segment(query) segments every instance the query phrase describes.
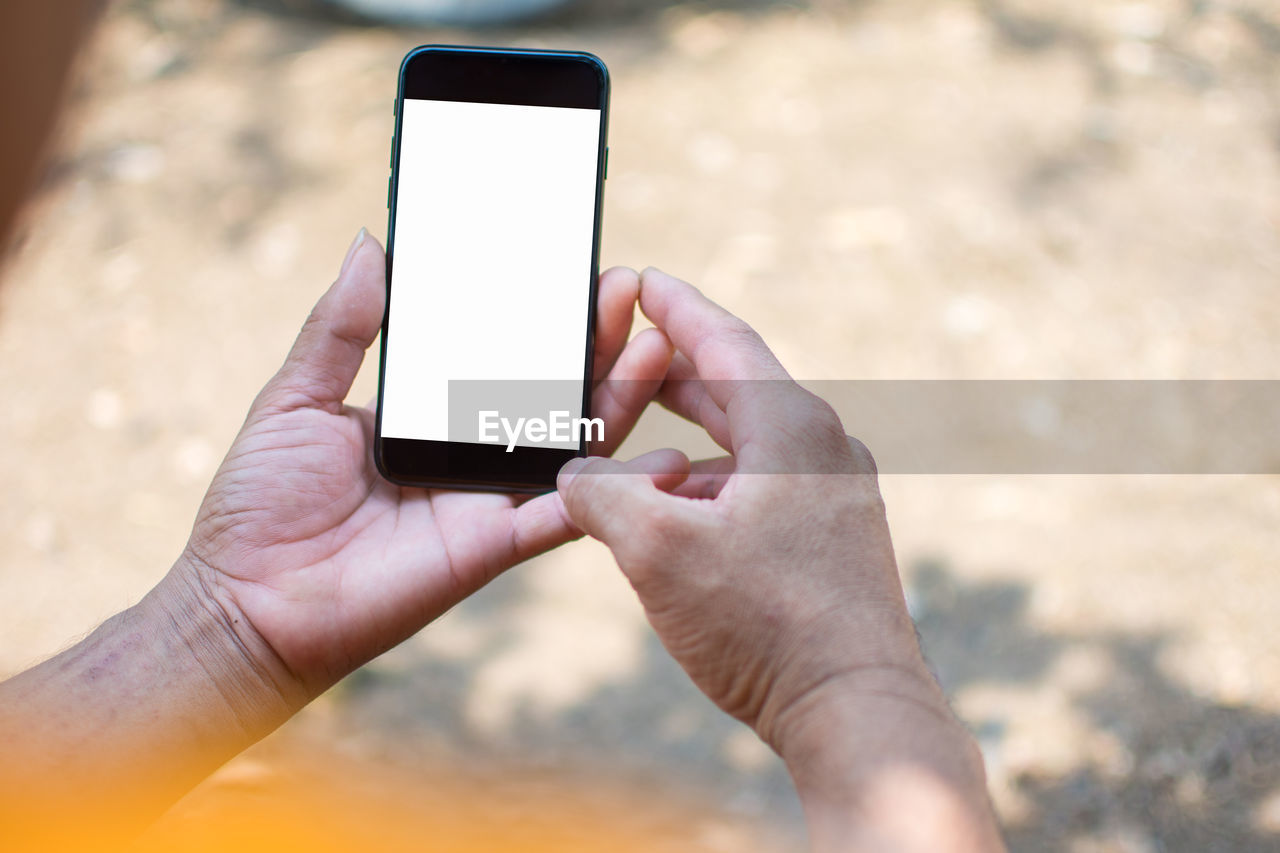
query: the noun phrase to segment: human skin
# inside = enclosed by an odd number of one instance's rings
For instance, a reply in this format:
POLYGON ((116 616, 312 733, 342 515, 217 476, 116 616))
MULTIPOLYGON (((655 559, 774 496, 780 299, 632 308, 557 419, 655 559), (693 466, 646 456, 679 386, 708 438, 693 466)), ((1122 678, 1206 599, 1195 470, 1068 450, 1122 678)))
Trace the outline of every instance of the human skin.
MULTIPOLYGON (((386 305, 381 250, 362 233, 280 371, 259 396, 203 503, 187 548, 155 590, 68 651, 0 685, 0 849, 88 849, 127 838, 219 765, 272 730, 343 675, 406 638, 506 568, 588 531, 608 544, 635 587, 661 640, 711 700, 755 729, 785 760, 803 800, 815 850, 982 850, 1002 847, 985 791, 981 758, 923 664, 904 605, 871 455, 846 436, 831 410, 793 384, 754 332, 687 286, 655 271, 646 272, 640 303, 657 327, 626 343, 639 282, 629 270, 603 276, 598 321, 596 413, 606 419, 609 442, 593 451, 611 453, 661 382, 661 401, 703 426, 732 456, 690 469, 683 455, 663 451, 626 464, 599 460, 569 466, 560 493, 521 502, 504 496, 406 490, 379 480, 371 464, 372 414, 342 403, 386 305), (680 350, 672 363, 667 334, 680 350)), ((34 180, 77 49, 101 4, 96 0, 5 0, 0 15, 0 100, 12 122, 0 142, 0 241, 34 180)))
POLYGON ((652 269, 642 274, 640 308, 678 350, 658 398, 672 410, 703 426, 729 456, 694 465, 692 476, 668 494, 638 466, 609 459, 574 460, 560 473, 559 490, 575 524, 608 545, 637 593, 659 638, 700 689, 723 710, 749 725, 784 758, 804 804, 814 850, 978 851, 1004 849, 986 792, 983 762, 972 738, 957 721, 923 660, 904 600, 873 459, 865 447, 847 435, 831 407, 793 382, 755 331, 683 282, 652 269))
MULTIPOLYGON (((344 675, 407 638, 507 568, 580 535, 555 492, 525 500, 502 495, 401 488, 381 479, 372 464, 373 412, 343 404, 366 350, 379 331, 385 303, 384 255, 376 240, 361 230, 335 283, 318 302, 280 370, 259 394, 199 509, 188 545, 163 580, 135 606, 107 621, 83 642, 0 686, 0 848, 82 849, 128 838, 219 765, 268 733, 344 675)), ((600 277, 593 413, 607 423, 605 454, 623 439, 662 381, 672 353, 663 334, 649 329, 628 340, 639 283, 634 271, 613 269, 600 277)), ((681 455, 662 451, 636 461, 664 487, 674 486, 686 473, 681 455)))
POLYGON ((260 394, 205 497, 187 547, 158 587, 68 651, 0 685, 0 843, 6 849, 101 849, 128 838, 215 768, 272 730, 343 675, 403 640, 507 568, 585 532, 608 543, 666 647, 712 701, 755 729, 785 759, 804 803, 815 850, 988 850, 1002 847, 985 794, 981 759, 923 664, 905 608, 870 455, 846 436, 831 408, 793 384, 754 332, 687 285, 655 271, 612 270, 601 278, 593 413, 606 419, 610 453, 653 397, 702 424, 732 456, 692 467, 678 451, 658 451, 626 464, 598 458, 566 465, 557 492, 524 501, 501 495, 402 489, 379 478, 371 462, 372 412, 342 403, 379 325, 385 303, 384 255, 362 231, 335 282, 313 311, 282 368, 260 394), (638 292, 641 306, 656 326, 627 341, 638 292))

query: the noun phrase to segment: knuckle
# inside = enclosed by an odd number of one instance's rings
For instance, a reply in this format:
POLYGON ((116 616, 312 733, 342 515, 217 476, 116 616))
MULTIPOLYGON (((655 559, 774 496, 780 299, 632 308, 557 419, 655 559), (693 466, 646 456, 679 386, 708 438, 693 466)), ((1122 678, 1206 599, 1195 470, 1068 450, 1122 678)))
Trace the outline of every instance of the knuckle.
POLYGON ((591 461, 577 471, 562 494, 562 500, 571 517, 577 519, 588 519, 592 507, 599 503, 594 497, 599 495, 600 479, 598 473, 599 461, 591 461))
POLYGON ((304 341, 309 340, 324 331, 327 324, 327 319, 325 315, 324 301, 323 299, 312 308, 299 330, 298 341, 304 341))
POLYGON ((763 339, 750 325, 738 318, 731 316, 725 320, 716 335, 721 343, 732 349, 766 349, 763 339))
POLYGON ((816 431, 823 431, 829 433, 838 433, 840 437, 845 436, 839 416, 831 405, 827 401, 804 389, 803 396, 797 401, 796 412, 797 418, 808 427, 816 431))
POLYGON ((627 533, 616 544, 625 552, 628 562, 635 566, 661 559, 659 555, 665 548, 671 532, 671 525, 669 520, 653 506, 645 505, 631 508, 623 526, 627 533))
POLYGON ((639 529, 644 533, 645 537, 652 546, 664 547, 674 539, 679 539, 681 526, 676 518, 671 513, 652 505, 645 507, 638 512, 634 520, 639 529))
POLYGON ((614 553, 632 583, 640 586, 664 582, 687 558, 691 550, 691 530, 677 517, 652 505, 634 512, 627 522, 628 534, 613 546, 614 553))
POLYGON ((789 406, 788 419, 792 425, 797 438, 814 447, 828 453, 843 454, 847 438, 841 421, 835 410, 828 402, 806 390, 801 389, 803 393, 796 396, 793 404, 789 406))
POLYGON ((867 446, 857 438, 850 436, 846 436, 846 440, 853 459, 856 473, 873 476, 878 476, 878 467, 873 455, 867 446))

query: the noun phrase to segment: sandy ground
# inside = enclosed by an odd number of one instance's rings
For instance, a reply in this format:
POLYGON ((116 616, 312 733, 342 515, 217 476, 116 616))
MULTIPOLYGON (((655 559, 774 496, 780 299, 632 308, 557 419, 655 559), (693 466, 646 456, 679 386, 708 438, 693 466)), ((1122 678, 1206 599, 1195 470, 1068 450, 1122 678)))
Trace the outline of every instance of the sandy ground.
MULTIPOLYGON (((58 157, 0 286, 0 382, 12 401, 0 415, 1 672, 13 672, 65 646, 153 585, 179 552, 203 490, 255 392, 273 370, 361 224, 382 234, 394 72, 405 49, 430 40, 577 47, 601 54, 615 76, 604 264, 658 265, 694 281, 758 328, 800 379, 1280 379, 1280 13, 1266 0, 1112 2, 911 0, 850 2, 588 3, 537 27, 479 33, 364 27, 303 1, 135 0, 113 7, 86 62, 58 157)), ((1270 850, 1280 843, 1280 477, 888 476, 883 483, 906 585, 932 663, 985 750, 995 802, 1016 848, 1137 851, 1270 850)), ((177 808, 166 831, 287 785, 299 754, 334 756, 307 771, 344 803, 372 802, 394 788, 430 803, 442 780, 500 823, 517 827, 552 794, 600 814, 627 813, 618 830, 653 836, 652 850, 791 850, 802 836, 798 807, 779 763, 744 730, 709 707, 660 649, 603 548, 581 542, 515 570, 406 644, 357 673, 177 808)), ((371 396, 377 363, 364 370, 353 399, 371 396)))

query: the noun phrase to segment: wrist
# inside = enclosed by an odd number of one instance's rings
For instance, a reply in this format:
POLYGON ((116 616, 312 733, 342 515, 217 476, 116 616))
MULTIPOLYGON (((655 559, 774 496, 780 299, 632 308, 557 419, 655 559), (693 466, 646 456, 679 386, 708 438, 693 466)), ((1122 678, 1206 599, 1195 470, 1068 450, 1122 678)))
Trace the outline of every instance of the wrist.
POLYGON ((800 735, 816 727, 810 721, 825 716, 857 696, 895 696, 905 702, 918 702, 928 709, 940 708, 947 719, 951 718, 943 693, 924 662, 914 626, 899 595, 890 592, 879 603, 868 598, 855 607, 833 603, 824 611, 811 612, 786 624, 786 640, 775 655, 769 686, 756 716, 750 719, 760 737, 784 757, 791 743, 804 740, 800 735))
POLYGON ((925 737, 931 740, 944 737, 961 743, 969 737, 951 712, 941 690, 921 661, 917 667, 909 663, 889 663, 854 667, 827 678, 804 693, 777 716, 769 740, 795 777, 815 778, 825 784, 850 776, 880 753, 894 754, 925 737))
POLYGON ((128 838, 216 768, 274 729, 306 700, 273 672, 257 641, 239 629, 245 620, 206 589, 194 567, 183 558, 142 601, 107 620, 85 639, 55 657, 0 684, 0 747, 9 772, 0 772, 0 833, 31 839, 31 849, 81 849, 82 832, 95 850, 128 838))
POLYGON ((209 709, 218 708, 253 741, 272 731, 313 698, 227 594, 219 588, 212 568, 185 551, 164 579, 137 605, 156 620, 176 648, 185 649, 190 667, 205 677, 209 709))
POLYGON ((804 807, 815 850, 857 849, 988 850, 1003 848, 987 794, 984 765, 976 743, 950 710, 941 690, 920 660, 917 667, 908 664, 864 667, 831 678, 811 690, 779 719, 774 745, 788 767, 804 807))

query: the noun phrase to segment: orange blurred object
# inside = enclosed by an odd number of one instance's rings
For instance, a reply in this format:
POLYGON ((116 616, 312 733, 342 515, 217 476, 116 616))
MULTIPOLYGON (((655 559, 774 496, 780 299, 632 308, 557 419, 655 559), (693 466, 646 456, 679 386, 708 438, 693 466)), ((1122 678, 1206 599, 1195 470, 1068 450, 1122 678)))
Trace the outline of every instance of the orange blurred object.
MULTIPOLYGON (((545 771, 445 756, 412 765, 342 754, 332 741, 285 732, 274 736, 233 761, 190 794, 126 849, 132 853, 207 853, 305 850, 309 853, 426 851, 548 853, 611 853, 732 850, 738 853, 778 849, 764 828, 743 817, 729 817, 678 779, 668 786, 613 776, 606 766, 583 772, 545 771)), ((64 850, 91 853, 113 849, 106 841, 106 827, 98 825, 54 828, 63 839, 59 846, 22 844, 8 849, 64 850)))

